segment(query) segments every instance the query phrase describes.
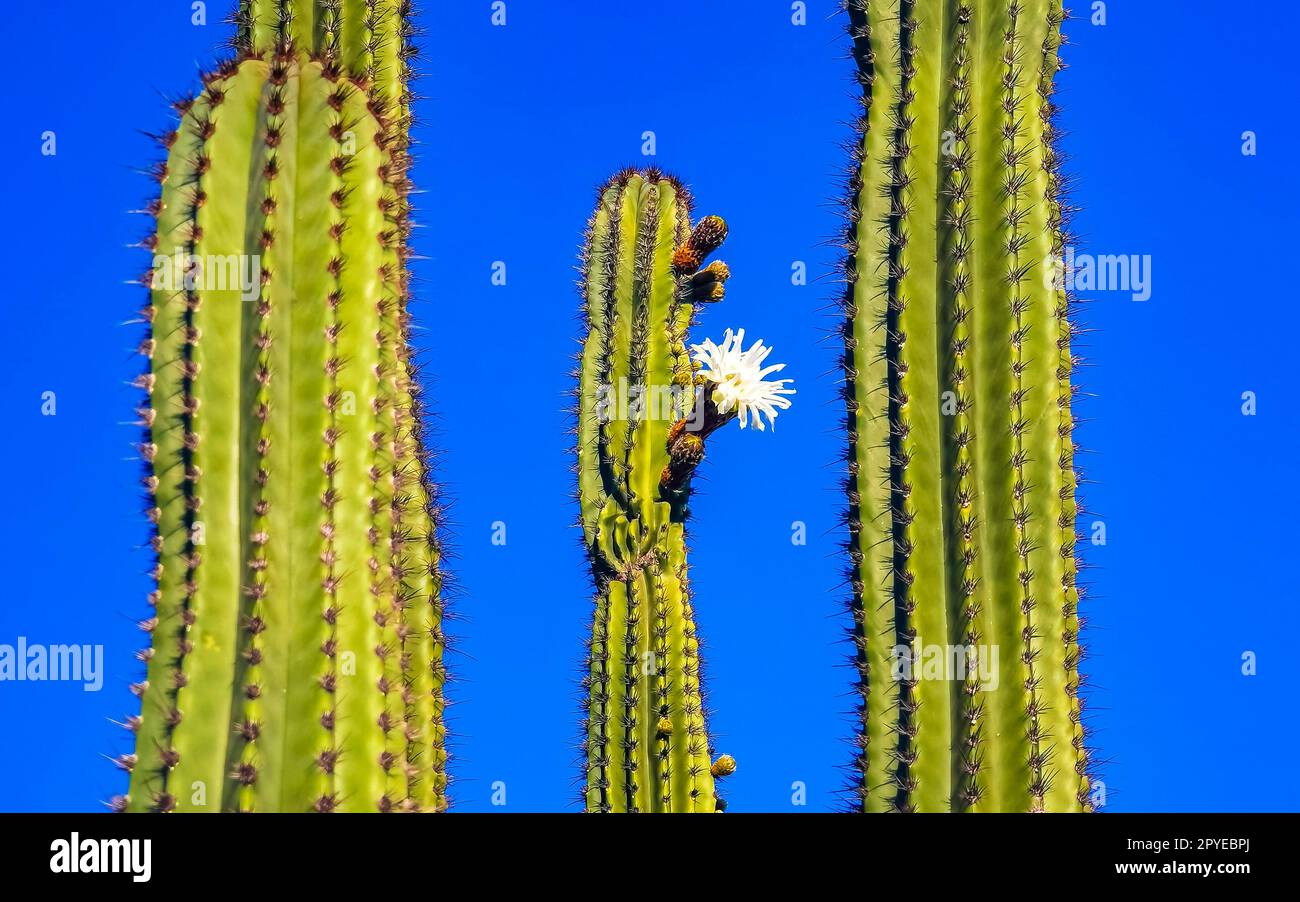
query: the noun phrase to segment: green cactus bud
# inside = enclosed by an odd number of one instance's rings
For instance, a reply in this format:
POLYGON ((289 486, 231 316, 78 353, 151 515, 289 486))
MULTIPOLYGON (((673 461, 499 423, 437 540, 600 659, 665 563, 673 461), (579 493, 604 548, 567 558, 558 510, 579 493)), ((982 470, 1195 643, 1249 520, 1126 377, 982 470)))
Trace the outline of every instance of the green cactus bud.
POLYGON ((723 778, 734 774, 737 768, 737 762, 731 755, 720 755, 713 763, 711 767, 711 772, 715 778, 723 778))

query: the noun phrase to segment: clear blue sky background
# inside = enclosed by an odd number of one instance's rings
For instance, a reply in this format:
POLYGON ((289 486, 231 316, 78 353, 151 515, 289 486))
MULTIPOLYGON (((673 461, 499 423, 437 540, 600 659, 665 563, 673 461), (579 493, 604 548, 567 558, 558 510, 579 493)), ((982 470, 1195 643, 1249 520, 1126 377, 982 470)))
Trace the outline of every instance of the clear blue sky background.
MULTIPOLYGON (((791 285, 792 262, 829 274, 853 97, 841 23, 830 0, 808 0, 808 25, 793 26, 788 0, 508 0, 508 26, 492 27, 488 0, 425 1, 419 168, 422 196, 420 339, 440 417, 441 478, 452 495, 458 581, 455 796, 460 810, 490 810, 491 783, 505 780, 509 811, 575 810, 577 678, 589 602, 571 501, 564 393, 577 330, 573 264, 596 184, 619 165, 656 162, 692 184, 700 214, 718 212, 731 222, 729 299, 706 313, 699 337, 739 324, 775 345, 800 393, 773 435, 729 430, 714 442, 695 506, 693 565, 719 746, 742 764, 729 786, 733 810, 790 811, 791 783, 807 783, 810 811, 835 807, 851 748, 836 542, 838 433, 829 281, 791 285), (643 131, 656 132, 658 157, 641 157, 643 131), (791 544, 792 521, 807 523, 808 545, 791 544), (495 260, 507 262, 508 285, 490 284, 495 260), (507 524, 506 546, 490 544, 492 522, 507 524)), ((1088 606, 1092 716, 1111 810, 1300 810, 1299 598, 1296 586, 1296 374, 1297 78, 1290 1, 1115 2, 1103 28, 1074 20, 1061 93, 1084 252, 1152 255, 1153 297, 1143 304, 1112 292, 1092 296, 1083 380, 1088 504, 1106 524, 1108 545, 1090 550, 1096 594, 1088 606), (1242 132, 1258 133, 1258 156, 1242 156, 1242 132), (1243 652, 1258 655, 1258 676, 1241 675, 1243 652), (1245 391, 1257 393, 1258 415, 1241 415, 1245 391)), ((5 267, 0 516, 0 642, 103 643, 107 674, 98 694, 71 684, 0 683, 0 810, 84 810, 124 788, 124 779, 100 755, 129 751, 129 739, 108 721, 134 712, 136 618, 145 616, 145 528, 132 453, 136 328, 120 326, 143 299, 123 282, 149 262, 132 249, 146 222, 125 213, 150 197, 150 184, 132 171, 155 158, 139 130, 169 127, 162 95, 189 90, 230 33, 222 0, 210 2, 210 25, 190 25, 190 0, 46 0, 0 16, 11 76, 0 81, 4 126, 0 236, 5 267), (40 155, 43 131, 57 132, 57 157, 40 155), (57 416, 41 416, 43 391, 57 392, 57 416)))

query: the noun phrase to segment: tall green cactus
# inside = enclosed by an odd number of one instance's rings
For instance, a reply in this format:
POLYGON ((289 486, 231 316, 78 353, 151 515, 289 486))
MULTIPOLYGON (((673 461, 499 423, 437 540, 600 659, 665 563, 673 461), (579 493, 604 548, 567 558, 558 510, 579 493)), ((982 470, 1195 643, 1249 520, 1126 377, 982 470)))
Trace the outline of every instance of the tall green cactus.
POLYGON ((1091 808, 1080 690, 1069 298, 1051 277, 1065 241, 1051 97, 1064 15, 1060 0, 851 0, 847 3, 865 110, 853 181, 844 360, 849 432, 849 540, 861 711, 856 797, 865 811, 1077 811, 1091 808))
MULTIPOLYGON (((712 763, 701 685, 700 651, 687 579, 685 524, 692 474, 702 459, 707 436, 735 416, 746 417, 747 402, 775 417, 774 407, 786 407, 784 383, 764 383, 738 402, 722 388, 707 389, 721 367, 712 342, 698 350, 713 370, 692 359, 685 343, 697 304, 720 300, 729 272, 723 263, 702 264, 726 238, 726 226, 718 217, 706 217, 691 229, 689 194, 680 182, 659 172, 627 170, 615 176, 600 190, 598 206, 589 226, 584 266, 586 334, 580 356, 577 465, 581 525, 597 590, 587 675, 585 807, 594 812, 711 812, 723 809, 714 780, 733 772, 736 762, 725 754, 712 763)), ((743 361, 756 369, 768 352, 759 343, 743 361)))
POLYGON ((147 320, 149 371, 138 381, 150 398, 140 412, 149 434, 143 446, 157 563, 145 681, 136 686, 143 708, 128 724, 138 733, 128 794, 117 806, 132 811, 439 811, 446 805, 441 577, 435 499, 426 464, 408 332, 408 163, 410 22, 408 0, 245 0, 237 15, 236 56, 207 77, 201 95, 178 105, 181 115, 161 175, 147 320))

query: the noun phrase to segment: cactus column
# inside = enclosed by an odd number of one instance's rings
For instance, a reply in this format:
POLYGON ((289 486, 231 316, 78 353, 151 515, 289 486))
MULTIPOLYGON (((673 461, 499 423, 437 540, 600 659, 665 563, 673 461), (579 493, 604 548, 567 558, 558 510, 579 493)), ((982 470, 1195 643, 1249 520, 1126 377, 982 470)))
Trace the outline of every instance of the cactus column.
POLYGON ((435 500, 424 456, 418 397, 408 339, 408 4, 397 0, 250 0, 237 13, 237 56, 207 77, 201 95, 180 105, 181 123, 167 139, 150 282, 147 390, 145 456, 157 562, 146 679, 135 688, 142 699, 136 754, 122 759, 132 772, 126 810, 197 811, 435 811, 445 807, 440 555, 435 500))
POLYGON ((857 792, 862 811, 1076 811, 1090 808, 1080 689, 1069 303, 1051 277, 1065 241, 1051 97, 1064 16, 1060 0, 850 0, 848 6, 865 110, 852 187, 844 355, 849 434, 849 518, 855 642, 861 700, 857 792), (934 666, 935 647, 952 662, 954 648, 965 652, 963 668, 934 666))
POLYGON ((697 301, 721 299, 726 266, 702 262, 725 238, 725 225, 716 217, 706 217, 691 231, 689 198, 682 184, 657 172, 625 171, 605 185, 590 225, 585 260, 586 334, 581 355, 578 420, 578 474, 581 523, 597 589, 587 685, 585 806, 595 812, 711 812, 719 809, 714 779, 735 767, 726 755, 712 766, 701 690, 700 653, 688 585, 684 523, 691 476, 704 453, 704 438, 723 421, 703 398, 697 410, 694 367, 684 342, 697 301))

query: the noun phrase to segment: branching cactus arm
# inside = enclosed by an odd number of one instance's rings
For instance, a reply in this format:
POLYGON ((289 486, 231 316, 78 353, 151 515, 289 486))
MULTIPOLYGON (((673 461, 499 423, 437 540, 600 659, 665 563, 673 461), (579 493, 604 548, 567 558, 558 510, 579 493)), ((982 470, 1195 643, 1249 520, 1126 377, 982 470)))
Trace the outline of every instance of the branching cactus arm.
POLYGON ((761 377, 779 369, 760 366, 768 351, 760 343, 745 353, 730 332, 722 346, 695 347, 712 365, 693 358, 686 336, 699 304, 721 300, 729 271, 721 262, 705 263, 726 238, 726 224, 715 216, 690 224, 690 197, 681 183, 659 172, 627 170, 603 186, 589 228, 583 269, 586 333, 580 358, 577 413, 577 466, 581 525, 597 591, 587 675, 585 808, 600 812, 714 812, 722 809, 715 782, 736 769, 729 755, 712 762, 702 687, 700 645, 687 575, 686 524, 692 474, 703 458, 706 438, 733 418, 759 426, 789 404, 786 379, 774 385, 761 377))

